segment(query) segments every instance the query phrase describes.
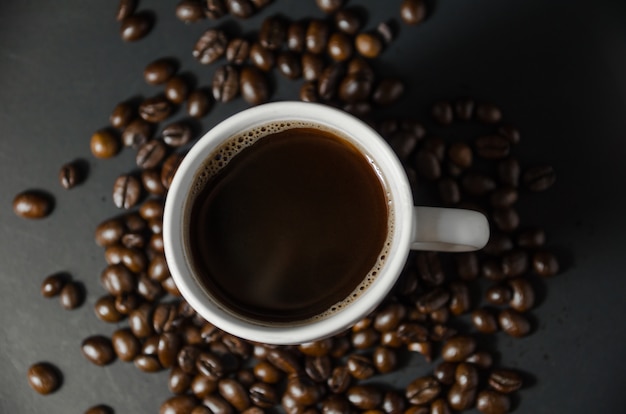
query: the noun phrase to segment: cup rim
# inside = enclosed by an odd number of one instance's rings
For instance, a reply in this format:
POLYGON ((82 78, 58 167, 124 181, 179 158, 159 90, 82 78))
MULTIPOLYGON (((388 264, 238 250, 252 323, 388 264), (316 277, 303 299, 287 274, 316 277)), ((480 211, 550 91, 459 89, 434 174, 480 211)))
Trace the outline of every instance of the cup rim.
POLYGON ((247 109, 227 118, 208 131, 194 144, 177 169, 166 197, 163 221, 163 235, 165 255, 172 277, 184 299, 205 319, 224 331, 251 341, 273 344, 299 344, 331 336, 348 328, 371 312, 387 295, 394 285, 403 268, 409 253, 413 224, 413 207, 412 192, 405 172, 398 158, 383 138, 371 127, 359 119, 338 109, 320 104, 295 101, 280 101, 261 105, 247 109), (235 134, 265 123, 290 120, 295 121, 313 122, 331 128, 347 136, 369 155, 376 151, 375 160, 383 175, 385 184, 392 195, 390 206, 394 215, 394 232, 383 269, 363 294, 348 305, 330 316, 303 325, 269 324, 236 318, 230 311, 204 294, 195 277, 183 241, 183 229, 185 205, 194 177, 208 155, 220 144, 235 134))

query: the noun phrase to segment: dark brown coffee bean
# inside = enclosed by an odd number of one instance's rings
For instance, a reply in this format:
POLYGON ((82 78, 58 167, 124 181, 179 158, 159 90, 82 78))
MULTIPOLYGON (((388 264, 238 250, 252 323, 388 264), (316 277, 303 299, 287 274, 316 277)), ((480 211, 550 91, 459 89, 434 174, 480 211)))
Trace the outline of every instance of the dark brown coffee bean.
MULTIPOLYGON (((171 392, 175 394, 184 394, 189 388, 192 382, 192 376, 186 373, 178 366, 174 366, 170 371, 168 379, 168 387, 171 392)), ((201 376, 203 378, 207 377, 201 376)))
MULTIPOLYGON (((182 347, 177 356, 178 365, 184 373, 194 375, 198 372, 197 365, 197 361, 201 352, 199 348, 189 345, 187 345, 182 347)), ((219 377, 213 374, 214 370, 209 369, 211 365, 208 360, 214 357, 218 362, 215 364, 219 364, 217 357, 207 353, 202 364, 202 375, 204 375, 215 380, 219 377), (205 375, 206 371, 212 374, 210 375, 205 375)))
POLYGON ((59 181, 62 187, 66 189, 70 189, 74 187, 82 181, 82 177, 81 170, 76 162, 65 163, 60 169, 59 174, 59 181))
POLYGON ((59 299, 62 307, 67 310, 71 310, 79 307, 83 303, 84 299, 84 291, 81 285, 75 282, 70 281, 62 288, 59 295, 59 299))
POLYGON ((465 362, 476 365, 479 369, 490 369, 493 364, 493 358, 491 354, 487 352, 483 351, 478 351, 466 358, 465 362))
POLYGON ((439 286, 445 281, 445 275, 443 271, 441 261, 437 252, 421 252, 416 255, 416 263, 419 276, 425 283, 431 286, 439 286))
POLYGON ((346 332, 342 333, 344 334, 337 335, 333 337, 333 347, 330 351, 330 355, 335 358, 341 358, 345 356, 350 350, 350 341, 348 336, 346 332))
POLYGON ((433 118, 438 124, 443 125, 447 125, 451 124, 454 120, 454 115, 452 105, 447 101, 439 101, 433 105, 431 110, 431 114, 433 118))
POLYGON ((492 216, 493 221, 496 225, 498 229, 504 232, 510 232, 514 231, 518 228, 520 220, 519 216, 517 212, 514 208, 509 207, 507 208, 502 208, 494 209, 492 216))
POLYGON ((346 397, 342 395, 330 395, 321 402, 320 406, 322 413, 327 414, 341 414, 351 412, 350 404, 346 397))
POLYGON ((499 135, 485 135, 477 138, 474 143, 478 156, 486 159, 495 160, 504 159, 509 155, 510 149, 510 142, 506 138, 499 135))
POLYGON ((529 310, 534 306, 535 298, 534 290, 529 281, 523 278, 510 279, 508 283, 513 293, 513 295, 509 303, 512 308, 520 312, 525 312, 529 310))
POLYGON ((344 8, 335 12, 334 19, 335 27, 339 30, 347 34, 352 36, 356 35, 363 25, 363 22, 360 13, 353 8, 344 8))
POLYGON ((120 360, 127 362, 132 361, 139 353, 141 349, 139 341, 128 328, 120 329, 114 332, 111 338, 112 347, 115 353, 120 360))
POLYGON ((266 361, 260 361, 253 367, 253 372, 256 378, 263 382, 270 384, 274 384, 280 381, 282 377, 281 372, 273 365, 266 361))
POLYGON ((476 388, 469 388, 465 389, 455 382, 452 386, 448 392, 447 396, 447 400, 449 405, 452 409, 460 411, 467 410, 474 406, 476 397, 476 388))
POLYGON ((382 391, 373 385, 356 385, 349 388, 346 392, 346 396, 349 402, 358 409, 365 410, 373 410, 379 407, 382 403, 384 397, 382 391))
POLYGON ((498 128, 497 133, 507 139, 509 143, 514 145, 519 143, 520 139, 520 131, 515 127, 511 125, 502 125, 498 128))
POLYGON ((157 219, 162 217, 164 205, 163 204, 163 200, 161 199, 152 198, 147 200, 140 206, 139 211, 140 216, 145 220, 157 219))
POLYGON ((146 169, 155 167, 160 164, 166 155, 166 148, 164 143, 160 140, 151 140, 139 146, 136 156, 136 164, 141 168, 146 169))
POLYGON ((112 408, 106 405, 100 404, 98 404, 87 409, 84 413, 85 414, 114 414, 114 412, 112 408))
POLYGON ((433 372, 434 377, 442 384, 447 385, 452 385, 455 381, 455 376, 457 364, 452 362, 443 362, 436 366, 433 372))
POLYGON ((419 175, 428 180, 434 180, 438 179, 441 175, 441 167, 437 158, 430 150, 422 149, 417 152, 415 159, 415 164, 419 175))
POLYGON ((525 170, 522 179, 526 188, 534 192, 544 191, 550 188, 556 182, 556 175, 553 167, 548 165, 536 165, 525 170))
POLYGON ((163 332, 159 337, 157 353, 158 360, 163 368, 169 368, 173 366, 177 361, 177 355, 182 345, 182 342, 180 338, 177 334, 169 332, 163 332))
POLYGON ((489 199, 491 206, 495 208, 503 208, 510 207, 517 202, 518 196, 518 191, 513 187, 508 186, 504 187, 498 188, 491 193, 489 199))
POLYGON ((152 312, 152 306, 148 304, 144 304, 139 307, 131 312, 128 319, 129 326, 133 334, 138 338, 145 338, 150 336, 154 334, 151 322, 152 312))
POLYGON ((137 147, 148 141, 152 137, 153 131, 153 125, 141 118, 137 118, 129 123, 126 127, 122 133, 122 141, 125 147, 137 147))
POLYGON ((343 5, 344 4, 344 0, 316 0, 317 5, 324 13, 331 14, 335 12, 340 9, 343 5))
POLYGON ((137 212, 131 212, 133 213, 128 213, 123 216, 124 223, 126 228, 129 232, 143 232, 147 227, 147 223, 137 212))
POLYGON ((529 320, 524 315, 513 309, 503 309, 498 316, 498 320, 500 327, 504 332, 513 337, 522 337, 527 335, 530 333, 531 327, 529 320))
POLYGON ((259 105, 268 101, 270 97, 270 89, 268 81, 266 77, 258 68, 247 66, 241 69, 239 81, 240 84, 241 94, 244 100, 251 105, 259 105))
POLYGON ((291 51, 295 52, 300 53, 304 52, 306 47, 306 37, 307 23, 304 21, 297 21, 289 24, 286 31, 286 38, 287 48, 291 51))
POLYGON ((423 294, 418 298, 416 302, 416 306, 419 312, 427 314, 432 312, 443 307, 447 304, 450 299, 450 294, 448 290, 441 288, 435 288, 423 294))
POLYGON ((420 23, 425 20, 427 12, 426 7, 426 2, 423 0, 403 0, 400 6, 400 15, 401 19, 405 24, 412 25, 416 25, 420 23))
POLYGON ((222 17, 228 13, 228 9, 227 9, 225 0, 204 0, 204 11, 207 18, 211 19, 216 20, 222 17))
POLYGON ((331 376, 327 379, 327 384, 330 391, 336 394, 340 394, 345 392, 350 386, 352 381, 352 377, 349 370, 346 366, 336 366, 332 371, 331 376))
POLYGON ((509 412, 510 408, 510 402, 509 397, 492 390, 483 390, 478 394, 476 402, 476 408, 481 412, 485 414, 505 414, 509 412))
POLYGON ((485 296, 486 300, 490 303, 496 305, 502 305, 506 304, 511 300, 512 296, 512 291, 509 286, 505 285, 495 285, 487 289, 485 296))
MULTIPOLYGON (((135 109, 130 103, 126 102, 121 102, 115 106, 111 114, 109 119, 111 124, 114 128, 122 128, 128 125, 133 119, 135 115, 135 109)), ((118 142, 119 145, 119 139, 118 142)))
POLYGON ((523 275, 527 271, 529 262, 528 255, 525 251, 521 250, 512 250, 502 255, 502 269, 504 276, 509 277, 515 277, 523 275))
POLYGON ((454 104, 454 113, 456 119, 464 121, 468 121, 472 119, 474 112, 474 108, 475 104, 473 100, 469 98, 462 98, 457 100, 454 104))
POLYGON ((438 381, 433 377, 428 376, 415 379, 405 388, 405 396, 411 404, 420 405, 427 404, 437 398, 441 392, 441 387, 438 381))
POLYGON ((354 378, 362 380, 372 377, 376 372, 372 359, 364 355, 359 355, 355 354, 349 356, 347 360, 346 364, 350 373, 354 378))
POLYGON ((502 113, 500 109, 495 105, 486 103, 476 105, 476 118, 481 122, 489 124, 493 124, 499 122, 502 118, 502 113))
POLYGON ((376 313, 376 316, 373 322, 373 326, 377 331, 382 332, 392 331, 397 328, 406 315, 406 307, 398 303, 393 303, 386 306, 376 313))
POLYGON ((216 102, 228 102, 234 99, 239 94, 239 74, 237 68, 232 65, 224 65, 217 69, 213 75, 212 84, 212 94, 216 102))
POLYGON ((464 191, 473 196, 479 196, 487 194, 495 189, 496 185, 493 179, 489 176, 483 173, 479 172, 472 171, 465 174, 461 180, 461 185, 464 191))
POLYGON ((476 342, 474 338, 467 336, 458 336, 451 338, 444 343, 441 353, 444 360, 450 362, 461 362, 474 352, 476 348, 476 342))
POLYGON ((345 61, 349 59, 352 55, 353 51, 353 46, 352 39, 346 34, 342 32, 334 32, 330 37, 328 41, 327 48, 327 54, 335 61, 345 61))
POLYGON ((476 279, 480 271, 477 254, 473 253, 461 253, 456 255, 455 256, 455 261, 457 274, 461 279, 469 281, 476 279))
POLYGON ((372 358, 374 365, 379 373, 383 374, 391 372, 395 370, 397 366, 398 361, 397 360, 396 352, 389 348, 378 346, 374 351, 372 358))
POLYGON ((203 33, 201 37, 197 41, 193 49, 192 54, 201 64, 210 64, 222 57, 226 50, 228 43, 228 39, 225 33, 219 29, 209 29, 203 33))
MULTIPOLYGON (((216 380, 222 378, 225 374, 225 369, 223 363, 217 355, 205 351, 198 354, 195 360, 195 369, 200 373, 208 377, 216 380)), ((180 352, 179 354, 179 365, 184 368, 181 363, 180 358, 180 352)), ((182 352, 186 348, 183 348, 182 352)))
POLYGON ((397 329, 397 334, 404 344, 427 341, 428 337, 428 329, 418 323, 414 322, 404 322, 399 325, 397 329))
POLYGON ((140 370, 147 373, 152 373, 157 372, 162 370, 164 368, 160 364, 157 356, 149 354, 143 354, 137 356, 133 361, 134 365, 140 370))
POLYGON ((523 387, 523 379, 521 375, 516 371, 508 369, 497 369, 492 372, 489 377, 488 380, 489 385, 495 390, 501 393, 508 394, 518 390, 523 387))
MULTIPOLYGON (((417 145, 419 139, 416 135, 409 131, 399 130, 394 132, 389 139, 389 143, 392 148, 396 154, 403 162, 407 161, 409 157, 413 152, 417 145)), ((348 75, 344 80, 350 77, 354 75, 348 75)))
POLYGON ((504 271, 503 273, 501 262, 495 259, 487 259, 482 262, 481 268, 481 275, 485 278, 489 280, 495 281, 499 281, 504 279, 504 271))
POLYGON ((176 328, 180 326, 181 321, 178 317, 177 307, 173 304, 165 303, 159 303, 154 310, 152 318, 152 324, 155 332, 159 334, 165 332, 174 332, 176 328))
POLYGON ((456 142, 451 144, 448 150, 448 156, 453 163, 458 166, 464 169, 470 167, 472 164, 473 158, 473 154, 470 146, 463 142, 456 142))
POLYGON ((62 378, 59 370, 52 364, 45 362, 40 362, 34 364, 29 367, 27 374, 28 381, 31 388, 40 394, 47 395, 54 392, 61 386, 62 378))
POLYGON ((120 26, 120 35, 123 41, 130 42, 138 41, 146 36, 152 28, 153 22, 152 16, 146 12, 139 12, 131 15, 123 19, 120 26))
POLYGON ((170 275, 169 269, 165 260, 164 255, 155 255, 150 262, 148 269, 148 276, 153 280, 160 282, 162 282, 167 279, 170 275))
POLYGON ((140 105, 138 111, 140 117, 146 121, 153 123, 157 123, 162 121, 169 117, 173 111, 173 106, 169 100, 163 95, 158 95, 144 100, 140 105))
POLYGON ((175 153, 166 158, 161 170, 161 182, 163 186, 167 189, 170 185, 175 173, 183 158, 183 154, 175 153))
POLYGON ((275 387, 263 382, 256 382, 250 386, 248 393, 249 393, 249 397, 252 403, 257 406, 263 408, 271 408, 276 405, 279 401, 279 395, 275 387))
POLYGON ((116 12, 116 20, 121 21, 130 16, 136 11, 137 5, 137 0, 120 0, 116 12))
POLYGON ((290 375, 286 387, 285 391, 297 404, 305 406, 314 404, 318 402, 321 396, 320 389, 316 383, 306 376, 298 375, 290 375))
POLYGON ((539 228, 532 228, 523 230, 516 238, 516 243, 519 247, 526 248, 537 248, 541 247, 545 244, 546 240, 546 235, 544 230, 539 228))
POLYGON ((349 74, 342 79, 339 88, 338 94, 340 99, 345 102, 355 102, 364 100, 368 98, 372 90, 373 84, 373 78, 365 72, 358 72, 349 74))
POLYGON ((498 326, 497 321, 495 317, 492 312, 485 308, 480 308, 475 310, 471 314, 471 321, 476 330, 482 333, 490 334, 494 333, 498 330, 498 326))
POLYGON ((269 350, 267 354, 267 360, 276 367, 282 371, 289 374, 293 374, 298 373, 301 369, 301 367, 297 357, 295 354, 285 349, 279 348, 275 348, 269 350))
POLYGON ((456 281, 451 283, 447 286, 450 292, 450 300, 448 306, 452 314, 457 316, 468 312, 471 306, 469 289, 467 285, 463 282, 456 281))
POLYGON ((514 187, 518 187, 521 170, 519 163, 516 159, 512 158, 508 158, 499 162, 497 166, 497 171, 498 177, 501 183, 514 187))
POLYGON ((344 66, 338 63, 330 65, 323 71, 318 80, 318 94, 320 98, 327 101, 331 100, 336 96, 338 88, 345 72, 344 66))
POLYGON ((533 254, 532 263, 533 269, 535 273, 541 276, 546 277, 550 277, 556 275, 559 271, 559 263, 556 257, 553 253, 545 251, 540 251, 533 254))
POLYGON ((200 374, 197 374, 193 379, 189 387, 194 395, 199 399, 203 399, 209 396, 214 393, 217 389, 217 381, 200 374))
POLYGON ((123 293, 115 298, 115 308, 119 313, 123 315, 127 315, 134 310, 138 308, 142 304, 142 300, 138 294, 134 293, 123 293))
POLYGON ((201 2, 197 0, 180 0, 176 6, 175 10, 175 14, 177 18, 181 21, 185 23, 190 23, 197 22, 202 20, 206 17, 203 6, 201 2))
POLYGON ((371 113, 372 109, 372 104, 368 101, 360 101, 358 102, 346 103, 341 109, 351 114, 362 118, 366 116, 371 113))
POLYGON ((430 320, 434 322, 435 323, 444 324, 448 322, 450 316, 450 312, 448 308, 444 307, 443 307, 434 311, 429 314, 430 320))
POLYGON ((218 390, 220 395, 228 402, 240 412, 249 407, 250 401, 247 391, 240 383, 233 379, 225 378, 218 381, 218 390))
POLYGON ((384 46, 383 40, 379 34, 375 32, 362 32, 356 36, 355 41, 355 47, 357 51, 361 56, 372 59, 378 57, 382 53, 384 46))
POLYGON ((209 112, 213 105, 213 101, 209 95, 204 89, 198 89, 190 93, 188 97, 186 109, 189 116, 196 118, 202 118, 209 112))
POLYGON ((319 54, 325 51, 327 46, 328 40, 330 33, 330 27, 326 21, 318 19, 314 19, 309 22, 307 28, 305 38, 306 50, 315 54, 319 54))
POLYGON ((162 184, 160 178, 160 170, 156 169, 147 169, 141 171, 141 181, 144 189, 151 194, 158 195, 162 195, 165 193, 165 189, 162 184))
POLYGON ((107 365, 114 361, 116 355, 109 339, 100 335, 95 335, 84 339, 81 345, 81 349, 84 356, 91 362, 96 365, 102 366, 107 365))
POLYGON ((241 18, 245 19, 253 15, 255 10, 253 5, 250 0, 226 0, 227 9, 231 15, 241 18))
POLYGON ((190 87, 187 81, 184 77, 180 76, 175 76, 168 80, 165 86, 164 93, 167 99, 175 104, 182 104, 188 96, 190 91, 190 87))
POLYGON ((106 295, 99 298, 96 302, 94 306, 94 311, 96 315, 99 319, 109 323, 114 323, 119 321, 123 319, 124 315, 117 311, 115 304, 115 297, 111 295, 106 295))
POLYGON ((484 252, 490 255, 497 256, 501 255, 513 249, 513 243, 509 235, 498 231, 491 231, 490 238, 487 244, 483 249, 484 252))
POLYGON ((54 205, 53 197, 49 194, 40 190, 26 190, 16 195, 13 200, 13 211, 17 216, 28 219, 40 219, 46 217, 52 212, 54 205))
POLYGON ((265 48, 271 50, 279 50, 285 42, 287 34, 288 22, 283 18, 277 15, 266 17, 262 24, 258 36, 259 43, 265 48))
POLYGON ((238 65, 242 65, 248 58, 250 50, 250 42, 242 38, 236 38, 229 41, 226 50, 226 58, 230 63, 238 65))
POLYGON ((114 264, 106 267, 102 272, 100 278, 101 283, 106 290, 112 295, 116 296, 125 293, 132 293, 136 288, 136 278, 129 270, 129 269, 121 264, 114 264))
POLYGON ((300 56, 290 51, 284 51, 277 54, 276 64, 277 68, 281 74, 289 79, 297 79, 301 77, 302 73, 301 59, 300 56))
POLYGON ((159 414, 177 414, 190 413, 194 408, 197 404, 197 400, 193 396, 189 395, 178 395, 169 398, 162 403, 160 407, 159 414))
POLYGON ((265 48, 259 43, 253 43, 250 49, 249 56, 250 60, 254 66, 264 71, 268 71, 272 69, 275 64, 275 56, 274 52, 270 50, 265 48))
POLYGON ((180 147, 185 145, 191 141, 192 137, 192 130, 188 123, 179 121, 166 125, 162 130, 161 136, 164 143, 172 147, 180 147))
POLYGON ((58 295, 66 283, 68 278, 65 274, 58 273, 46 277, 42 282, 40 291, 43 297, 50 298, 58 295))
POLYGON ((455 373, 455 381, 458 386, 463 389, 469 389, 478 387, 479 379, 478 372, 475 366, 473 364, 462 362, 457 365, 455 373))
POLYGON ((379 106, 388 106, 396 102, 404 93, 404 83, 400 80, 396 78, 384 78, 377 85, 372 94, 372 101, 379 106))
POLYGON ((332 363, 330 358, 327 354, 322 356, 307 356, 305 359, 305 366, 304 368, 307 375, 314 381, 319 383, 326 381, 330 377, 332 370, 332 363))
POLYGON ((168 81, 177 72, 177 64, 173 59, 167 58, 160 58, 148 64, 144 69, 143 73, 144 79, 148 84, 155 85, 162 84, 168 81))

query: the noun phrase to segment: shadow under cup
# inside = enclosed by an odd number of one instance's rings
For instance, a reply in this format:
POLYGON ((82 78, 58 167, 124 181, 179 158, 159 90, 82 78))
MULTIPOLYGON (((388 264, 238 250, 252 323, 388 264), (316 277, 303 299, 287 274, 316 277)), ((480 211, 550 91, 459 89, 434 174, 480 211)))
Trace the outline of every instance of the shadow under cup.
POLYGON ((217 126, 197 142, 178 169, 167 198, 164 219, 164 239, 168 263, 181 294, 199 314, 218 327, 237 336, 260 342, 283 344, 305 342, 329 336, 349 327, 374 309, 392 288, 408 255, 412 224, 412 198, 404 171, 390 148, 371 128, 352 116, 322 105, 284 102, 260 106, 235 115, 217 126))

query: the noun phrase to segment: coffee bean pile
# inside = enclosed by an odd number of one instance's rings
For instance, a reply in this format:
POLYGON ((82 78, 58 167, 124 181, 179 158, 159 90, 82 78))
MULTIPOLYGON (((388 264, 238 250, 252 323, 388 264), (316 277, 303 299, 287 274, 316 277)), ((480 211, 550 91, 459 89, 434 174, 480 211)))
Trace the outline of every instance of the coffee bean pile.
MULTIPOLYGON (((535 305, 535 291, 544 278, 560 273, 558 258, 547 246, 545 230, 525 224, 516 207, 520 199, 548 189, 555 183, 555 170, 549 165, 526 165, 513 154, 521 139, 520 130, 506 122, 499 106, 466 98, 436 101, 425 123, 412 119, 373 120, 376 109, 394 104, 406 89, 402 80, 377 75, 370 64, 394 38, 393 22, 383 22, 373 31, 363 31, 362 15, 343 1, 316 0, 327 18, 292 21, 277 15, 266 17, 255 36, 235 37, 220 28, 210 28, 188 49, 201 65, 219 65, 209 88, 193 88, 180 72, 176 59, 165 57, 146 64, 143 76, 146 83, 162 88, 162 92, 135 104, 131 99, 120 102, 110 114, 110 125, 95 132, 90 141, 91 152, 98 160, 113 157, 124 148, 133 148, 140 173, 121 173, 112 186, 113 203, 125 213, 102 221, 95 229, 95 242, 103 248, 106 264, 99 277, 105 292, 94 304, 96 317, 107 323, 128 322, 109 337, 95 335, 85 339, 80 347, 86 359, 99 366, 119 360, 132 363, 143 372, 169 371, 168 386, 173 395, 162 403, 160 413, 262 413, 280 406, 288 413, 376 413, 439 414, 476 408, 486 414, 508 413, 512 408, 511 395, 525 386, 525 373, 494 365, 494 349, 482 346, 484 335, 502 332, 515 338, 529 335, 535 327, 528 315, 535 305), (239 339, 204 320, 181 298, 164 258, 162 232, 163 205, 171 180, 187 149, 198 138, 190 120, 169 120, 183 105, 189 118, 203 118, 214 105, 241 97, 253 106, 272 99, 268 74, 272 70, 291 80, 302 79, 299 99, 334 105, 363 118, 380 132, 401 159, 416 194, 426 192, 434 205, 473 209, 488 216, 492 232, 488 245, 480 252, 460 253, 412 252, 392 293, 373 313, 335 337, 295 346, 274 346, 239 339), (402 389, 371 382, 378 376, 396 371, 413 354, 421 355, 425 363, 435 363, 430 374, 410 380, 402 389), (467 124, 468 132, 461 135, 454 129, 467 124)), ((270 2, 259 0, 181 0, 175 9, 176 17, 187 23, 230 16, 245 19, 270 2)), ((152 24, 137 23, 136 1, 120 0, 118 14, 124 40, 136 40, 148 33, 152 24)), ((49 199, 26 192, 15 198, 15 212, 25 217, 42 217, 49 211, 49 199)), ((58 374, 47 365, 29 370, 29 380, 36 391, 46 394, 59 387, 58 374)), ((402 1, 398 12, 405 24, 419 24, 428 16, 424 1, 402 1)), ((72 282, 55 274, 45 279, 41 288, 45 297, 61 294, 72 282)), ((68 189, 81 180, 69 165, 61 168, 60 183, 68 189)), ((87 413, 112 412, 108 406, 93 406, 87 413)))

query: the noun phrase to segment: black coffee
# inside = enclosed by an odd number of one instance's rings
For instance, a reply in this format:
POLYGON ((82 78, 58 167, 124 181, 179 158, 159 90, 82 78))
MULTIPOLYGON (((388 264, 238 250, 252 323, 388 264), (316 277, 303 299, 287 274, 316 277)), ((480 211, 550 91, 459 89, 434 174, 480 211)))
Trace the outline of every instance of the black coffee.
POLYGON ((196 196, 189 215, 190 235, 190 248, 196 270, 208 290, 228 308, 254 319, 269 322, 299 321, 330 313, 350 301, 372 281, 382 260, 389 231, 388 197, 372 163, 351 144, 329 131, 288 123, 268 126, 229 140, 205 165, 205 169, 197 178, 196 196))

